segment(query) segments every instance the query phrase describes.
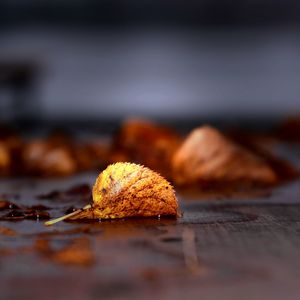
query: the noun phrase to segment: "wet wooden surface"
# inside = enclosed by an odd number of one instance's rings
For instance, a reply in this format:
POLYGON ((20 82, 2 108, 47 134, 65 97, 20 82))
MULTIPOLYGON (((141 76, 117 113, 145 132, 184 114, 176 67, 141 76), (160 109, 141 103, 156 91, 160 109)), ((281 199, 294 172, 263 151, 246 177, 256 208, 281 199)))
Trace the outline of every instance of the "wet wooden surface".
MULTIPOLYGON (((85 223, 71 223, 63 222, 51 227, 45 227, 42 220, 0 221, 0 299, 44 299, 207 299, 299 299, 300 289, 300 179, 270 192, 247 199, 225 199, 219 200, 191 199, 179 194, 181 208, 185 215, 179 219, 139 219, 85 223)), ((96 174, 85 174, 76 177, 62 180, 4 180, 0 182, 1 194, 5 194, 16 203, 29 205, 42 204, 52 208, 49 212, 51 217, 55 217, 72 205, 80 207, 82 199, 53 199, 38 199, 37 195, 56 189, 65 189, 79 183, 93 184, 96 174)), ((279 149, 298 166, 300 161, 298 145, 279 149)))

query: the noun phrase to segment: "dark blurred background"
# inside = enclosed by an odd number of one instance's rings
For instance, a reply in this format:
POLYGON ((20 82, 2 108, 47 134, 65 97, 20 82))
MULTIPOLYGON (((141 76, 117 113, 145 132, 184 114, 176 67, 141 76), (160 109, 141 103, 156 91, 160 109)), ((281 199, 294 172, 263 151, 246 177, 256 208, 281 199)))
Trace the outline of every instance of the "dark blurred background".
POLYGON ((230 1, 212 0, 185 1, 181 0, 113 0, 91 1, 75 0, 0 0, 0 120, 18 119, 31 120, 91 120, 116 119, 132 115, 181 120, 203 118, 280 118, 300 112, 300 2, 295 0, 234 0, 230 1))

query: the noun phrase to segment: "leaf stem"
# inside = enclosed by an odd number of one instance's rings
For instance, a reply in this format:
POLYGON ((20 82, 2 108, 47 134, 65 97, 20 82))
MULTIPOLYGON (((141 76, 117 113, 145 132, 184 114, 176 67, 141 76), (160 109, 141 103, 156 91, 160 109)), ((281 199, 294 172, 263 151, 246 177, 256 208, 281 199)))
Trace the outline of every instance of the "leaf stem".
POLYGON ((45 222, 44 225, 49 226, 54 225, 56 223, 64 220, 74 216, 78 214, 83 211, 90 209, 92 207, 91 204, 89 204, 84 207, 71 213, 55 219, 45 222))

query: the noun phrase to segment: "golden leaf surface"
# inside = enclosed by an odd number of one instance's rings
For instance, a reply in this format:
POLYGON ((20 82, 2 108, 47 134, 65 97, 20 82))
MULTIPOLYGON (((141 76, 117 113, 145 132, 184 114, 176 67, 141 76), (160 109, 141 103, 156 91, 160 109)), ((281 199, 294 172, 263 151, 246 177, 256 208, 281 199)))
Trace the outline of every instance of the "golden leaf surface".
POLYGON ((159 174, 143 166, 132 163, 116 163, 107 167, 97 178, 93 188, 93 203, 78 211, 72 213, 64 217, 46 223, 46 225, 51 225, 58 221, 67 218, 71 220, 84 219, 109 219, 133 217, 175 216, 179 215, 178 205, 174 190, 170 183, 159 174))

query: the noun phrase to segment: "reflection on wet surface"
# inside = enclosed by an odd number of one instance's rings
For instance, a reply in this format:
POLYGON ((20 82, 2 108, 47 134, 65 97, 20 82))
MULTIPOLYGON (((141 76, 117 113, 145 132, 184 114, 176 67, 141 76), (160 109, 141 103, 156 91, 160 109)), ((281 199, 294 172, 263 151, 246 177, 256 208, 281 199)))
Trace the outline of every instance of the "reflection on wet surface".
POLYGON ((291 282, 299 275, 298 250, 300 246, 300 225, 299 180, 267 193, 260 193, 246 197, 237 196, 233 200, 226 197, 212 199, 203 195, 197 199, 196 194, 181 193, 179 197, 183 218, 162 218, 130 219, 84 222, 62 222, 50 227, 45 227, 43 218, 54 218, 71 211, 90 202, 90 190, 96 174, 87 174, 60 182, 53 180, 32 181, 18 180, 0 183, 1 190, 0 209, 0 249, 1 299, 31 299, 39 296, 45 299, 97 299, 105 297, 109 299, 123 299, 124 295, 133 299, 143 299, 147 293, 154 293, 158 299, 162 295, 172 295, 172 299, 181 299, 186 294, 190 296, 197 295, 203 290, 223 286, 230 286, 248 284, 260 286, 261 282, 291 282))

